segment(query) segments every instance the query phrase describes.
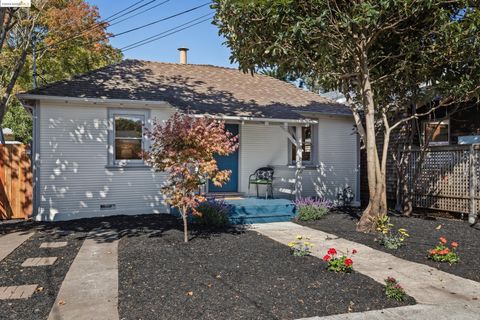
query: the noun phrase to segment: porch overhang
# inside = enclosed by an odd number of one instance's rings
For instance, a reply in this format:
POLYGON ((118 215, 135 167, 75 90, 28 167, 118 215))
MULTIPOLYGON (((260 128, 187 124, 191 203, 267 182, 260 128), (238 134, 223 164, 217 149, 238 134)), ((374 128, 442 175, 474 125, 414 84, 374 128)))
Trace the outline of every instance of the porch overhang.
POLYGON ((196 118, 206 118, 218 120, 229 121, 234 121, 242 123, 258 123, 283 125, 287 124, 302 125, 306 125, 317 124, 319 121, 311 119, 304 118, 306 119, 291 119, 271 118, 240 116, 215 115, 207 114, 193 114, 192 116, 196 118))

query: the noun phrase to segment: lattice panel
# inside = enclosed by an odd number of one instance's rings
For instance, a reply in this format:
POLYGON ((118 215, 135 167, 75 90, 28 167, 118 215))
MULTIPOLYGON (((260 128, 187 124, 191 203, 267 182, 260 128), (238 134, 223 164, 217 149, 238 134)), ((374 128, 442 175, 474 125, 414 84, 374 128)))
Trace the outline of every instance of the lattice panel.
MULTIPOLYGON (((429 150, 426 154, 415 184, 413 187, 414 193, 414 206, 419 207, 449 211, 468 213, 470 209, 470 148, 456 148, 449 150, 445 148, 429 150)), ((408 172, 410 184, 413 183, 412 179, 414 176, 415 170, 420 154, 419 150, 411 153, 410 166, 408 172)), ((476 151, 476 170, 480 175, 480 152, 476 151)), ((477 195, 480 194, 480 189, 477 187, 477 195)))

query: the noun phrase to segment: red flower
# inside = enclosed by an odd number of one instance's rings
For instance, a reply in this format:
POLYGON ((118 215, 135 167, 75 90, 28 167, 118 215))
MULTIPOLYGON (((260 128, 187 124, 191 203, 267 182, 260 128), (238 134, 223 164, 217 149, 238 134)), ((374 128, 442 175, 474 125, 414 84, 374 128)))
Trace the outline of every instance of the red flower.
POLYGON ((338 253, 337 252, 335 248, 330 248, 327 253, 330 255, 334 255, 338 253))
POLYGON ((445 237, 440 237, 439 239, 442 244, 446 244, 447 242, 447 241, 445 237))
POLYGON ((397 282, 395 278, 391 277, 387 277, 386 281, 388 282, 395 283, 397 282))
POLYGON ((324 261, 329 261, 331 258, 331 256, 329 255, 325 255, 323 258, 324 261))
POLYGON ((430 252, 431 255, 433 255, 437 254, 437 250, 436 249, 432 249, 430 252))
POLYGON ((452 242, 451 245, 453 248, 457 248, 458 247, 458 243, 456 242, 452 242))
POLYGON ((344 263, 346 267, 347 266, 348 267, 353 265, 353 263, 352 259, 345 259, 344 263))
POLYGON ((352 251, 352 254, 356 254, 357 252, 356 248, 355 250, 354 248, 352 251))

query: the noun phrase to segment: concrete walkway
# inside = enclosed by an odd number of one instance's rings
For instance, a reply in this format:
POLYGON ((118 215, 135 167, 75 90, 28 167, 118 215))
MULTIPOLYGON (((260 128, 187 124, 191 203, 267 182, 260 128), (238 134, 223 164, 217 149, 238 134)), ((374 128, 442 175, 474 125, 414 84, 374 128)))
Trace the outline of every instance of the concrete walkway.
POLYGON ((0 262, 24 242, 31 237, 34 233, 35 232, 15 232, 1 236, 0 237, 0 262))
MULTIPOLYGON (((354 269, 359 272, 375 280, 383 285, 385 279, 389 276, 396 278, 406 290, 408 294, 416 299, 420 306, 410 310, 422 309, 423 305, 433 305, 440 306, 461 308, 465 310, 464 318, 458 317, 454 319, 480 319, 479 314, 474 318, 469 318, 467 314, 480 307, 480 283, 453 275, 425 265, 398 258, 390 254, 317 230, 306 227, 290 222, 279 222, 281 223, 258 224, 251 226, 255 231, 281 243, 286 244, 295 239, 296 235, 300 235, 310 238, 309 242, 314 244, 312 255, 322 258, 330 247, 335 247, 340 254, 355 249, 359 252, 354 256, 354 269)), ((360 317, 351 317, 346 318, 331 318, 334 319, 364 319, 360 317)), ((436 317, 429 317, 423 319, 444 319, 436 317)), ((390 319, 388 315, 377 319, 390 319)))
POLYGON ((342 314, 323 317, 315 317, 300 319, 298 320, 404 320, 408 319, 429 320, 468 320, 479 319, 480 312, 480 308, 469 306, 459 306, 455 305, 443 306, 438 306, 417 304, 417 305, 379 310, 346 314, 342 314))
POLYGON ((118 236, 113 232, 102 232, 95 231, 90 234, 88 238, 84 242, 70 268, 63 282, 56 300, 48 319, 51 320, 63 320, 67 319, 84 320, 100 319, 105 320, 119 320, 118 307, 118 236))

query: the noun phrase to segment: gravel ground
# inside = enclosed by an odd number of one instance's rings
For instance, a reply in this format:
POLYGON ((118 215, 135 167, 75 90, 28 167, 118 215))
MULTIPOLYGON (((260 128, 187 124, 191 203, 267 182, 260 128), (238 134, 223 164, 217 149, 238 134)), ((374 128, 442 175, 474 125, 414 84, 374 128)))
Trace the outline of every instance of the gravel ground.
MULTIPOLYGON (((6 286, 38 284, 39 287, 30 299, 8 300, 0 300, 0 319, 36 320, 41 319, 46 319, 53 305, 62 282, 82 243, 85 235, 83 232, 66 232, 53 226, 44 229, 40 227, 36 228, 36 233, 2 261, 0 263, 0 286, 6 286), (27 267, 21 267, 21 265, 27 258, 42 257, 49 257, 54 256, 58 257, 57 261, 51 266, 27 267), (40 248, 41 242, 52 242, 55 241, 68 241, 68 246, 60 248, 40 248)), ((18 224, 16 230, 26 230, 33 225, 28 223, 26 224, 18 224)))
POLYGON ((325 270, 326 264, 319 259, 312 257, 297 258, 290 255, 288 247, 250 231, 230 231, 211 233, 196 233, 187 245, 183 243, 180 226, 173 222, 161 230, 153 228, 148 218, 143 218, 148 228, 137 225, 135 232, 122 238, 119 244, 119 310, 121 319, 291 319, 394 307, 414 303, 413 299, 401 304, 386 298, 382 286, 371 279, 358 273, 346 274, 336 274, 325 270))
POLYGON ((392 216, 391 221, 396 228, 406 228, 411 236, 406 241, 406 245, 396 250, 389 250, 379 244, 376 240, 375 234, 369 234, 359 233, 355 231, 356 223, 358 220, 357 211, 345 212, 335 211, 320 220, 309 222, 297 222, 297 223, 316 229, 333 234, 346 239, 364 244, 375 249, 383 251, 404 259, 428 265, 453 274, 476 281, 480 281, 480 224, 472 227, 465 221, 436 218, 410 218, 398 216, 392 216), (451 265, 447 263, 438 263, 431 260, 427 259, 427 252, 437 244, 440 236, 444 236, 450 242, 455 241, 459 243, 458 252, 460 259, 459 263, 451 265))

